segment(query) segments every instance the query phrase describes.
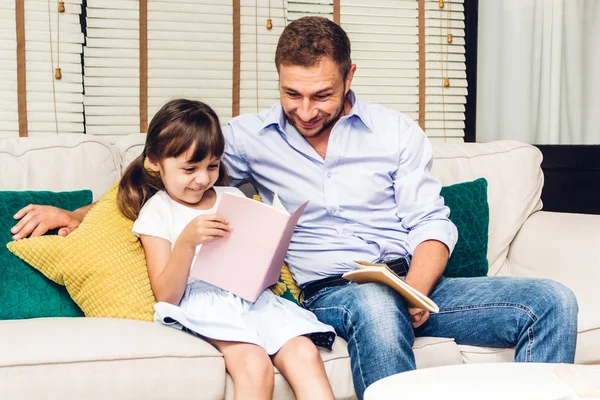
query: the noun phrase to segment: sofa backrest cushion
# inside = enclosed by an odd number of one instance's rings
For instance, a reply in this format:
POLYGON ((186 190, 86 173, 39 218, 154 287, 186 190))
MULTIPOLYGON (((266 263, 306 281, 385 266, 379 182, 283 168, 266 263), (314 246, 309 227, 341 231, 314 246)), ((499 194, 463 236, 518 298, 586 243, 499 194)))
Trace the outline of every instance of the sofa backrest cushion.
POLYGON ((540 151, 535 146, 515 141, 499 141, 488 143, 434 143, 434 160, 432 172, 444 186, 466 181, 470 181, 480 177, 486 178, 488 182, 488 200, 490 217, 488 250, 489 276, 509 274, 506 258, 510 244, 527 218, 542 207, 540 197, 543 184, 543 174, 540 166, 542 159, 540 151))
POLYGON ((121 138, 115 143, 115 147, 120 156, 122 160, 122 167, 124 171, 130 163, 142 153, 145 142, 146 134, 131 134, 121 138))
POLYGON ((0 190, 33 190, 66 191, 82 189, 88 189, 92 190, 94 200, 99 199, 120 178, 121 166, 120 157, 107 140, 92 135, 72 134, 62 134, 49 136, 8 139, 0 140, 0 190))

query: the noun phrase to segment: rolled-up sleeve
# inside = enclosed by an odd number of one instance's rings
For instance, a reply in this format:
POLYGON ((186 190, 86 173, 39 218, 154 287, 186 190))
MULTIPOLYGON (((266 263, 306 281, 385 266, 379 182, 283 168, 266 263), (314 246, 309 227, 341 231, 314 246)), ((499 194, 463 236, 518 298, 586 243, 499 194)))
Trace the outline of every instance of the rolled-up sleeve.
POLYGON ((436 240, 446 244, 451 255, 458 238, 458 233, 456 227, 448 218, 450 211, 440 194, 441 186, 440 182, 430 174, 433 157, 432 147, 426 135, 418 125, 412 122, 400 123, 399 142, 400 149, 398 167, 393 176, 395 196, 397 207, 397 214, 404 229, 408 230, 408 244, 412 254, 419 244, 427 240, 436 240))

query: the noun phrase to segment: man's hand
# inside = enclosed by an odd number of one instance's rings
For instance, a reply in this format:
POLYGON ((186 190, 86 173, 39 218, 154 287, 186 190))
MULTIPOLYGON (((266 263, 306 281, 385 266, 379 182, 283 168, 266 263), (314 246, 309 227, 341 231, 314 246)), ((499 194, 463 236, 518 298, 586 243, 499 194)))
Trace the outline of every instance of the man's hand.
POLYGON ((426 322, 430 314, 428 310, 425 310, 417 308, 409 307, 408 310, 409 314, 411 317, 411 323, 412 327, 416 329, 417 328, 426 322))
POLYGON ((34 237, 41 236, 49 230, 59 228, 58 236, 66 236, 79 226, 85 215, 91 206, 87 206, 81 209, 71 212, 66 210, 51 206, 36 205, 30 204, 17 212, 14 216, 15 219, 20 221, 10 230, 13 235, 13 240, 18 240, 29 236, 34 237))

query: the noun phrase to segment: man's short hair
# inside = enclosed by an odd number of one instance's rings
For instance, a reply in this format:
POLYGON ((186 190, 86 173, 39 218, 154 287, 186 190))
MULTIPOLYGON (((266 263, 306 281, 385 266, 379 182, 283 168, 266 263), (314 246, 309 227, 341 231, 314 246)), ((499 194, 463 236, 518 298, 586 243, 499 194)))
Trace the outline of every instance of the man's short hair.
POLYGON ((322 58, 327 57, 336 63, 344 79, 346 78, 351 66, 351 48, 350 41, 346 33, 339 25, 324 17, 307 16, 294 21, 285 28, 279 39, 276 51, 275 60, 278 73, 281 65, 312 67, 319 63, 322 58))

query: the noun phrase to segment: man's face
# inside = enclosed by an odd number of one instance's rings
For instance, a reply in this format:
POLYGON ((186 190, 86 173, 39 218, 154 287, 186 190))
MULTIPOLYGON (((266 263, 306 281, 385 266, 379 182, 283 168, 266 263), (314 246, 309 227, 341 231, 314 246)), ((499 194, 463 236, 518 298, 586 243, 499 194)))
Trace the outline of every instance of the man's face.
POLYGON ((343 114, 344 109, 345 97, 349 89, 356 66, 352 65, 348 75, 344 81, 337 64, 325 56, 317 65, 311 67, 280 65, 279 72, 279 80, 280 100, 289 123, 295 127, 301 135, 307 138, 317 137, 325 133, 329 133, 332 127, 343 114))

